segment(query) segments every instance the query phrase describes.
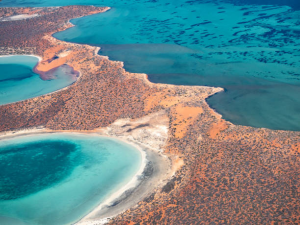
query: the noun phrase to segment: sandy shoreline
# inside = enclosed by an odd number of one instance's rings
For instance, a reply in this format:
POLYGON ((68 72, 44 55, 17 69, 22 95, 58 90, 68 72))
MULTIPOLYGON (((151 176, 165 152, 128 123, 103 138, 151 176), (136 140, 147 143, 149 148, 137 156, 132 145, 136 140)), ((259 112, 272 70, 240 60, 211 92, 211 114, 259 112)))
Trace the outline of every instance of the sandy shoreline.
POLYGON ((154 150, 126 138, 118 137, 114 135, 110 135, 100 130, 86 131, 60 131, 50 130, 43 127, 34 127, 29 129, 22 129, 14 131, 2 132, 0 134, 0 141, 7 139, 25 136, 40 135, 49 133, 59 133, 82 134, 110 138, 122 142, 124 142, 132 146, 140 152, 142 159, 141 166, 139 169, 129 182, 120 189, 110 195, 95 208, 91 209, 89 213, 73 224, 87 225, 98 224, 105 224, 113 217, 136 205, 137 203, 145 198, 154 191, 155 188, 164 184, 169 177, 171 169, 171 163, 169 158, 154 150))
POLYGON ((38 63, 42 61, 42 57, 41 57, 37 55, 28 55, 24 54, 26 55, 0 55, 0 59, 2 57, 7 57, 22 56, 28 56, 38 58, 39 62, 38 63))

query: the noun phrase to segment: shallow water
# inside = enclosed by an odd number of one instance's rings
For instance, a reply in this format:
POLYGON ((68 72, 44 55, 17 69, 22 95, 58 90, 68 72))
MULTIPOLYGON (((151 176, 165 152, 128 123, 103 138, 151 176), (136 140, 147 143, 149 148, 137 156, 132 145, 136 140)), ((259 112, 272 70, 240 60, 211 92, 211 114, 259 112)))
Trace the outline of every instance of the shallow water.
POLYGON ((51 79, 46 80, 42 80, 39 75, 33 72, 33 68, 38 62, 38 58, 31 56, 11 56, 7 57, 0 57, 0 105, 2 105, 23 100, 28 99, 42 95, 56 91, 70 85, 76 81, 77 77, 70 75, 71 67, 63 66, 56 69, 52 72, 51 79))
MULTIPOLYGON (((220 86, 226 88, 226 92, 215 95, 207 101, 210 105, 222 114, 224 118, 236 124, 248 125, 256 127, 265 127, 273 129, 300 130, 300 115, 299 111, 298 88, 300 81, 300 40, 299 11, 293 11, 287 4, 296 10, 300 8, 300 3, 296 1, 268 0, 258 1, 254 0, 202 1, 168 1, 164 0, 156 1, 115 1, 111 0, 99 1, 87 0, 79 4, 88 4, 113 6, 111 10, 105 13, 71 20, 76 26, 67 30, 53 35, 62 40, 80 43, 85 43, 102 47, 100 54, 107 55, 112 59, 123 61, 126 69, 131 72, 140 72, 148 74, 150 80, 154 82, 178 84, 220 86)), ((74 1, 28 1, 8 1, 4 4, 44 6, 49 5, 74 4, 80 2, 74 1)))
POLYGON ((84 43, 101 46, 99 54, 107 55, 113 60, 123 61, 127 71, 147 73, 151 82, 185 85, 196 85, 219 86, 226 88, 226 92, 215 95, 207 101, 210 105, 222 114, 224 118, 238 124, 275 129, 300 130, 299 95, 300 74, 299 67, 300 59, 299 48, 300 44, 298 31, 300 27, 296 25, 300 14, 296 12, 292 12, 289 7, 265 6, 256 5, 236 6, 225 3, 201 3, 194 1, 184 2, 174 1, 170 4, 160 1, 156 3, 138 4, 130 7, 121 6, 113 9, 106 13, 73 20, 75 27, 54 35, 60 39, 73 42, 84 43))
POLYGON ((102 202, 110 195, 129 182, 139 169, 142 161, 141 153, 132 146, 114 139, 92 135, 74 134, 48 134, 23 136, 2 140, 0 146, 0 224, 30 224, 57 225, 70 224, 76 221, 89 212, 102 202))

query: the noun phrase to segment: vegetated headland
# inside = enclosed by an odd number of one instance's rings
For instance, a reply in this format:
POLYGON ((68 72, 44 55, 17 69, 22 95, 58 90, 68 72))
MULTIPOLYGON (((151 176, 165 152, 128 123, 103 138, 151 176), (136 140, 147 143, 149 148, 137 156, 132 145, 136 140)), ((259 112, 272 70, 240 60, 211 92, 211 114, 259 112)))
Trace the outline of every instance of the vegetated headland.
POLYGON ((214 87, 196 87, 155 84, 148 82, 146 74, 134 74, 124 71, 122 62, 111 61, 106 57, 97 55, 99 48, 59 41, 52 37, 53 33, 67 29, 73 25, 67 21, 73 18, 106 11, 109 8, 99 8, 91 6, 70 6, 66 7, 32 8, 0 8, 0 17, 7 19, 0 21, 0 55, 15 54, 33 54, 43 58, 36 68, 43 73, 66 63, 80 73, 80 79, 66 89, 50 94, 11 104, 0 106, 0 132, 23 130, 35 127, 42 127, 52 131, 94 131, 98 129, 106 129, 118 123, 120 127, 114 132, 115 136, 120 131, 124 137, 128 131, 133 140, 153 147, 155 143, 147 141, 149 134, 159 139, 160 133, 151 132, 152 128, 160 125, 157 120, 167 120, 167 137, 160 147, 165 155, 170 158, 173 174, 169 179, 163 181, 164 185, 158 186, 135 206, 112 218, 108 223, 115 224, 212 224, 248 224, 293 223, 300 222, 299 196, 300 192, 300 133, 296 132, 261 129, 234 125, 224 120, 208 106, 205 99, 223 89, 214 87), (20 14, 24 17, 12 17, 20 14))

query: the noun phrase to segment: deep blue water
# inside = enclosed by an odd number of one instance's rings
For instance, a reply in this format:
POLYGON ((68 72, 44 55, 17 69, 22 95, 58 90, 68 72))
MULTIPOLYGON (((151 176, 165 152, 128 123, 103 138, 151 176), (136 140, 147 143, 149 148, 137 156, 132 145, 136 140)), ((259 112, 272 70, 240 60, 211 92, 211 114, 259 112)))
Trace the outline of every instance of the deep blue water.
POLYGON ((236 124, 287 130, 300 130, 299 96, 300 72, 300 43, 299 8, 300 2, 295 1, 269 0, 230 0, 218 1, 214 0, 192 1, 184 1, 180 0, 172 1, 163 0, 151 1, 121 1, 106 0, 68 1, 19 1, 7 1, 2 5, 29 6, 37 6, 79 4, 87 4, 113 6, 111 10, 105 13, 71 20, 76 26, 65 31, 55 34, 56 38, 67 41, 102 46, 99 54, 108 55, 110 59, 124 61, 125 69, 131 72, 137 72, 148 73, 150 81, 155 82, 188 85, 197 85, 220 86, 225 88, 226 92, 220 93, 208 99, 208 103, 226 119, 236 124))
POLYGON ((139 151, 132 146, 114 139, 93 135, 54 133, 50 134, 22 136, 1 140, 0 147, 0 224, 7 225, 16 224, 41 225, 59 225, 72 224, 88 213, 97 206, 102 203, 112 194, 128 183, 141 167, 142 157, 139 151))

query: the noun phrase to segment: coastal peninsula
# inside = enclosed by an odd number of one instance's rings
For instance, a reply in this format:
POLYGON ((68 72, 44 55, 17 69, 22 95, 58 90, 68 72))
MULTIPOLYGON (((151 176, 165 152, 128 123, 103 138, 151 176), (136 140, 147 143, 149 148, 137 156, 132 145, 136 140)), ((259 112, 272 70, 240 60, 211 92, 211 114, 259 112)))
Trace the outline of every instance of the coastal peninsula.
MULTIPOLYGON (((53 33, 67 29, 73 25, 67 21, 73 18, 104 12, 109 9, 90 6, 68 6, 66 7, 34 8, 0 8, 0 18, 7 18, 0 21, 0 47, 1 55, 16 54, 37 55, 43 59, 35 69, 45 72, 66 64, 80 73, 80 79, 69 87, 58 92, 11 104, 0 106, 0 130, 4 136, 13 132, 36 128, 46 129, 51 132, 60 131, 93 132, 124 138, 140 144, 161 154, 170 161, 168 176, 157 179, 153 185, 153 189, 135 203, 122 211, 105 221, 112 224, 187 224, 207 223, 228 224, 296 223, 300 221, 299 212, 300 132, 268 130, 234 125, 224 119, 206 104, 206 99, 224 89, 216 87, 197 87, 154 84, 147 80, 147 75, 129 73, 124 70, 122 62, 111 61, 106 57, 97 55, 99 48, 60 41, 52 37, 53 33)), ((95 224, 101 219, 96 214, 83 219, 82 223, 95 224)))

